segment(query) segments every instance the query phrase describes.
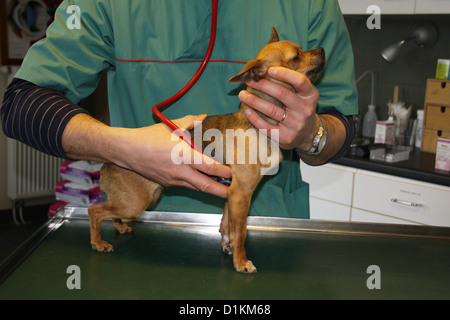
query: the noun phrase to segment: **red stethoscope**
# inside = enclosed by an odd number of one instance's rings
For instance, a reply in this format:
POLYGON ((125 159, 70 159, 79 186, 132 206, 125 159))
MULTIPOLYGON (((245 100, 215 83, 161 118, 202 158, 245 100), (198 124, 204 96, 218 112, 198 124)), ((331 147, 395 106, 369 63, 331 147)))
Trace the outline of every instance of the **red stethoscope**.
POLYGON ((159 109, 175 102, 188 92, 200 77, 207 65, 209 61, 214 47, 216 35, 217 27, 217 16, 218 0, 212 0, 212 19, 210 40, 208 48, 205 56, 203 59, 199 68, 190 81, 186 84, 187 85, 174 95, 166 100, 159 103, 153 106, 152 109, 153 113, 164 123, 175 132, 187 143, 195 150, 202 153, 202 151, 178 126, 160 112, 159 109))

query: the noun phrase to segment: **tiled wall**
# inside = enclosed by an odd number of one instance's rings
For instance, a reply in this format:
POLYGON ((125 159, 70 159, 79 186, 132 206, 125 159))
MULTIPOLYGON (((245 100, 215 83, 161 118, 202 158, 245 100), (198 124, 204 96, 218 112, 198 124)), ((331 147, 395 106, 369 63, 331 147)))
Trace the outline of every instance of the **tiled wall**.
MULTIPOLYGON (((372 70, 375 74, 375 102, 378 118, 383 120, 387 118, 387 102, 393 98, 394 85, 400 86, 399 99, 408 105, 413 104, 413 117, 416 118, 416 110, 423 108, 425 95, 426 79, 435 77, 436 65, 439 58, 450 59, 450 15, 431 15, 427 16, 419 15, 387 15, 381 16, 381 30, 369 30, 366 26, 367 15, 345 17, 353 47, 355 58, 355 70, 357 78, 367 70, 372 70), (420 48, 411 42, 405 45, 395 62, 389 63, 382 58, 380 53, 387 46, 401 40, 408 35, 415 24, 428 19, 436 24, 440 33, 439 42, 432 48, 426 49, 420 48)), ((360 110, 362 118, 367 111, 367 106, 370 102, 371 92, 371 79, 368 75, 358 83, 359 101, 360 110)))

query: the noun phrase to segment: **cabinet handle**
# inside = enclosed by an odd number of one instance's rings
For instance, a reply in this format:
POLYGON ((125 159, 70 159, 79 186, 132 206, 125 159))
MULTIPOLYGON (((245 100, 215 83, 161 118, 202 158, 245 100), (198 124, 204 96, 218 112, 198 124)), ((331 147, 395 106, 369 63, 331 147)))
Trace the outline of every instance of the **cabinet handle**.
POLYGON ((396 198, 392 198, 391 200, 392 202, 407 206, 416 207, 420 207, 423 205, 419 203, 415 203, 407 201, 401 200, 396 198))

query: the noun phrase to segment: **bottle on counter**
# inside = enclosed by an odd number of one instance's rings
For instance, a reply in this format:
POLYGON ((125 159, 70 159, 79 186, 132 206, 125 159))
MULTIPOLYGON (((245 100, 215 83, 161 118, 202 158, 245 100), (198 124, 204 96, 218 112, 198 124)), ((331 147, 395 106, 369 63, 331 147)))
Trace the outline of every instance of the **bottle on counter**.
POLYGON ((375 110, 375 105, 369 105, 368 108, 368 112, 365 114, 363 122, 363 128, 362 133, 363 137, 372 138, 374 138, 375 134, 376 123, 378 119, 375 110))
POLYGON ((424 111, 423 109, 419 109, 418 111, 417 109, 417 124, 416 131, 415 146, 416 148, 420 148, 421 147, 422 133, 423 121, 424 115, 424 111))

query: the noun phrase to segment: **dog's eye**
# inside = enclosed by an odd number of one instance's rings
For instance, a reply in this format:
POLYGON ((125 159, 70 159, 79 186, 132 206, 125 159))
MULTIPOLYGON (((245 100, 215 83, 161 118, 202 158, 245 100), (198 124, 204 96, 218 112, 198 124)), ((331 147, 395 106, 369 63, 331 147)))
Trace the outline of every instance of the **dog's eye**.
POLYGON ((297 62, 300 60, 300 53, 296 53, 298 54, 292 59, 291 60, 291 61, 296 63, 297 62))

